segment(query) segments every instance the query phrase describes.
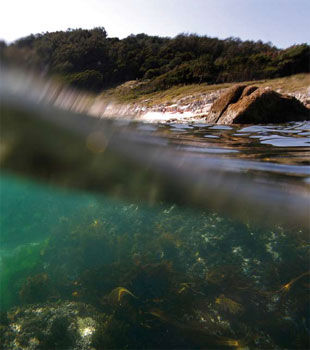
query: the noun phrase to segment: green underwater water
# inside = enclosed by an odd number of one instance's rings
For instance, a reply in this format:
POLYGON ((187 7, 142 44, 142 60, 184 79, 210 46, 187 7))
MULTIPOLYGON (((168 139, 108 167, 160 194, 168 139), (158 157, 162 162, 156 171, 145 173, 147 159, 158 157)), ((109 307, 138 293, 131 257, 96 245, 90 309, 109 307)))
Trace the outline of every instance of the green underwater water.
MULTIPOLYGON (((26 331, 28 326, 20 320, 33 308, 45 309, 57 306, 61 315, 66 305, 87 305, 95 310, 89 318, 97 321, 88 343, 95 349, 116 348, 303 348, 308 347, 309 325, 309 232, 275 225, 266 227, 255 223, 236 221, 215 212, 166 203, 151 205, 141 202, 131 202, 92 193, 62 189, 3 173, 0 188, 1 231, 0 240, 0 263, 1 309, 13 323, 22 324, 26 332, 9 333, 22 343, 21 338, 38 339, 38 349, 59 348, 72 348, 71 338, 46 342, 44 337, 31 330, 32 338, 27 338, 26 331)), ((9 331, 2 324, 0 329, 8 340, 9 331)), ((12 348, 9 341, 2 348, 12 348)))

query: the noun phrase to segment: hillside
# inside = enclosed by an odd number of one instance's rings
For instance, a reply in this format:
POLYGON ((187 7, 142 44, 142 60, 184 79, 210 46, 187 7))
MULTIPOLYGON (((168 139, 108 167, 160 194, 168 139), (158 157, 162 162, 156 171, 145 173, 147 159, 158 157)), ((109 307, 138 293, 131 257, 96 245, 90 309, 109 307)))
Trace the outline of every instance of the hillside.
POLYGON ((104 28, 96 28, 92 30, 79 29, 32 35, 18 40, 9 46, 1 41, 1 61, 8 65, 14 64, 56 76, 70 85, 83 89, 99 92, 133 80, 137 82, 134 88, 135 97, 168 89, 176 86, 196 84, 209 85, 234 82, 277 78, 299 73, 309 73, 310 49, 308 44, 295 45, 284 50, 278 49, 270 43, 243 41, 237 38, 229 38, 224 40, 191 34, 181 34, 173 38, 150 36, 145 34, 131 35, 124 39, 109 38, 104 28))

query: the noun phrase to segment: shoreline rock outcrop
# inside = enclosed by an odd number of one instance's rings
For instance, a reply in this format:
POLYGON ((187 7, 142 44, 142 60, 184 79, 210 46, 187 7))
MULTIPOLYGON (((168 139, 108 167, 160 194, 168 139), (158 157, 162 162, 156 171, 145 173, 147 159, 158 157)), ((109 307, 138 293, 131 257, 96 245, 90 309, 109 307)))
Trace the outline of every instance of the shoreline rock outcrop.
POLYGON ((248 86, 244 85, 235 85, 228 90, 214 102, 209 113, 206 118, 207 123, 226 124, 245 124, 268 123, 278 123, 294 121, 310 120, 310 110, 294 97, 287 95, 283 95, 269 88, 259 88, 252 85, 248 86))
POLYGON ((237 102, 242 94, 242 93, 246 86, 244 85, 235 85, 232 87, 217 99, 212 106, 207 118, 208 118, 207 121, 211 123, 217 123, 220 118, 224 112, 225 112, 229 105, 237 102))

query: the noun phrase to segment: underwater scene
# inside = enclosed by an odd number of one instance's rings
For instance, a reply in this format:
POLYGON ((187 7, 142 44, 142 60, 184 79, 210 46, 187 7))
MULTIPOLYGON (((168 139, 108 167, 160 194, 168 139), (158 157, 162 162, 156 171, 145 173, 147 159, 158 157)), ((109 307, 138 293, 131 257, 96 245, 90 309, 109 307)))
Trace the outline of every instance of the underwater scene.
MULTIPOLYGON (((152 124, 114 120, 108 123, 91 118, 72 136, 65 124, 54 130, 49 120, 32 117, 32 108, 17 109, 9 102, 3 107, 0 192, 0 308, 0 349, 305 349, 309 348, 309 289, 310 285, 309 252, 309 144, 310 124, 305 122, 259 126, 214 126, 196 122, 185 124, 170 123, 152 124), (86 129, 93 123, 95 132, 86 129)), ((59 123, 66 119, 57 112, 59 123)))

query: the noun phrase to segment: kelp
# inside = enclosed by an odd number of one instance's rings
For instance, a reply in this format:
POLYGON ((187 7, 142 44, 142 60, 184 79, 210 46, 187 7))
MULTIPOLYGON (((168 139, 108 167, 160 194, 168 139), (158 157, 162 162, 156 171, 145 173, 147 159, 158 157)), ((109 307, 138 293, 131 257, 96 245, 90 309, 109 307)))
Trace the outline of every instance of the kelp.
POLYGON ((307 264, 309 260, 299 236, 287 235, 282 228, 275 228, 271 233, 230 221, 208 212, 194 213, 176 206, 148 207, 93 199, 84 207, 70 216, 59 216, 55 223, 53 235, 43 244, 20 248, 22 254, 2 259, 6 274, 11 270, 10 282, 16 277, 15 295, 10 304, 18 304, 45 303, 65 300, 90 304, 103 315, 100 324, 93 337, 93 348, 158 348, 209 349, 268 348, 289 347, 302 349, 307 344, 304 324, 308 319, 309 293, 307 264), (289 266, 288 254, 296 258, 299 268, 289 266), (285 341, 284 335, 289 327, 294 327, 285 341), (271 254, 269 247, 273 249, 277 254, 271 254), (276 260, 278 254, 284 259, 276 260))
POLYGON ((149 311, 150 314, 158 318, 163 322, 175 328, 179 331, 182 332, 183 336, 188 337, 192 343, 202 347, 218 349, 235 349, 240 347, 241 343, 240 341, 217 336, 218 335, 211 335, 208 330, 203 328, 203 326, 198 327, 194 327, 190 325, 181 322, 177 320, 172 318, 166 314, 162 310, 154 309, 149 311))
POLYGON ((50 296, 52 292, 50 288, 49 278, 46 273, 41 273, 35 275, 29 276, 24 282, 19 291, 19 296, 22 304, 28 304, 45 301, 50 296))
POLYGON ((48 245, 48 241, 44 241, 40 243, 21 245, 12 251, 6 256, 1 257, 0 276, 0 309, 5 310, 15 305, 17 305, 21 302, 19 292, 28 277, 33 275, 33 274, 42 272, 42 266, 43 258, 41 254, 42 250, 48 245))
MULTIPOLYGON (((301 279, 307 276, 309 276, 310 276, 310 271, 307 271, 294 278, 290 281, 282 286, 280 289, 282 291, 286 292, 290 291, 293 285, 301 279)), ((308 278, 308 283, 309 281, 309 277, 308 278)))
POLYGON ((233 300, 224 296, 222 293, 220 296, 216 298, 215 303, 219 305, 221 309, 228 312, 232 314, 237 314, 243 311, 243 307, 240 304, 233 300))
POLYGON ((108 297, 109 301, 109 303, 116 305, 122 305, 123 298, 127 296, 132 296, 130 297, 136 298, 136 296, 127 289, 123 287, 118 287, 114 289, 113 289, 109 295, 108 297))

